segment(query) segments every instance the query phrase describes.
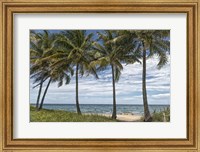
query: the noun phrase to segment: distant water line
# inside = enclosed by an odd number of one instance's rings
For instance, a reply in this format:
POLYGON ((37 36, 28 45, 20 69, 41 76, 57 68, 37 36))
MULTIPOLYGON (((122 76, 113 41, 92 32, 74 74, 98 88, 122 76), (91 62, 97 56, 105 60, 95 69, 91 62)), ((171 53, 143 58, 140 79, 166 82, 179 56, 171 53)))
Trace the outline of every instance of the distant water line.
MULTIPOLYGON (((80 104, 81 112, 84 113, 104 114, 111 114, 112 112, 112 105, 108 104, 80 104)), ((143 110, 143 105, 123 105, 119 104, 121 105, 117 105, 117 114, 134 114, 143 115, 144 111, 143 110)), ((74 112, 76 112, 76 105, 74 104, 44 104, 43 107, 44 109, 59 110, 74 112)), ((170 108, 170 105, 149 105, 150 112, 152 113, 155 111, 159 112, 167 108, 170 108)), ((34 104, 30 104, 34 106, 36 105, 34 104)))

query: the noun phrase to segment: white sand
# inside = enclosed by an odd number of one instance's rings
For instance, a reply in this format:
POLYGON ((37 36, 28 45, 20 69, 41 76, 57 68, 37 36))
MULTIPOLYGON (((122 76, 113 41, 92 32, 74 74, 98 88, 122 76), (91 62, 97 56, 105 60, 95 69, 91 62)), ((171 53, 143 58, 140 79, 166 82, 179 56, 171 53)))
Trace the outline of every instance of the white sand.
MULTIPOLYGON (((124 122, 141 122, 141 119, 142 115, 127 113, 123 113, 121 114, 117 114, 117 118, 115 118, 119 121, 124 122)), ((111 118, 111 114, 96 114, 98 115, 105 116, 111 118)), ((83 114, 90 115, 95 113, 85 113, 83 114)))
MULTIPOLYGON (((143 116, 140 115, 126 114, 119 114, 117 115, 117 119, 118 121, 127 122, 134 122, 141 121, 141 117, 143 116)), ((110 117, 111 119, 111 115, 107 114, 102 114, 103 116, 110 117)))

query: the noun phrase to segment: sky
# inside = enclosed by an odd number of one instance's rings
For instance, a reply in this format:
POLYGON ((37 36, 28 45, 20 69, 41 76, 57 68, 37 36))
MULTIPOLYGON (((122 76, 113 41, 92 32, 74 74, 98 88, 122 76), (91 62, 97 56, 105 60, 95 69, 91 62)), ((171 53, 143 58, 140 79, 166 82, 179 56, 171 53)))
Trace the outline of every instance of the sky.
MULTIPOLYGON (((79 104, 112 104, 113 100, 112 91, 112 78, 111 67, 106 70, 98 73, 100 79, 95 79, 92 75, 81 77, 79 75, 79 104)), ((169 61, 164 67, 159 70, 157 68, 158 58, 155 56, 147 60, 147 74, 146 79, 147 91, 148 103, 155 105, 163 105, 170 104, 170 56, 168 55, 169 61)), ((136 63, 127 65, 123 64, 123 70, 120 79, 116 84, 116 100, 117 104, 143 104, 142 93, 142 64, 136 63)), ((49 104, 75 104, 75 77, 72 77, 70 83, 70 84, 62 86, 58 88, 56 83, 52 83, 49 88, 44 103, 49 104)), ((30 103, 36 103, 38 91, 39 88, 33 88, 32 79, 30 82, 30 103)), ((44 90, 47 84, 45 83, 42 90, 44 90)))

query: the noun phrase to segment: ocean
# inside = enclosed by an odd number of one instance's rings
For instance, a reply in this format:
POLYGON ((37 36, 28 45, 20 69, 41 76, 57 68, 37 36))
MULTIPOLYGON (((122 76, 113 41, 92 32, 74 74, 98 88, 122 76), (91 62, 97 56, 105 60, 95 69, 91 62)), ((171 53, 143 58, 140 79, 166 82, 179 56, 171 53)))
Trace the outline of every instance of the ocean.
MULTIPOLYGON (((82 113, 86 113, 103 114, 111 114, 112 112, 112 105, 110 104, 80 104, 80 108, 82 113)), ((143 115, 144 112, 143 105, 123 105, 119 104, 121 105, 117 105, 117 114, 124 114, 128 113, 135 114, 143 115)), ((74 104, 44 104, 43 107, 45 109, 61 110, 65 111, 76 112, 76 105, 74 104)), ((150 114, 151 113, 155 111, 157 112, 162 111, 167 108, 170 108, 170 105, 149 105, 150 114)), ((30 104, 34 106, 36 105, 32 104, 30 104)))

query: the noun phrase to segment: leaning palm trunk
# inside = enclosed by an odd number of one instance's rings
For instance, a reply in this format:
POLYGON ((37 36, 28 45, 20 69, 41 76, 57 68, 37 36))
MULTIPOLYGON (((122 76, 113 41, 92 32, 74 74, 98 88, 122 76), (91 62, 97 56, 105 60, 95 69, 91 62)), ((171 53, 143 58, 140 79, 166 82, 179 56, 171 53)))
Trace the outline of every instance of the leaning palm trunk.
POLYGON ((36 108, 38 111, 39 105, 40 97, 42 89, 43 83, 43 79, 41 79, 40 87, 39 90, 37 99, 36 108))
POLYGON ((41 103, 39 109, 39 110, 42 109, 45 97, 50 84, 52 79, 50 78, 49 82, 48 83, 42 98, 41 103))
POLYGON ((115 87, 115 81, 114 68, 112 64, 112 76, 113 90, 113 108, 112 119, 116 119, 117 118, 116 113, 116 100, 115 87))
POLYGON ((77 63, 76 68, 76 103, 77 113, 81 115, 81 112, 79 104, 78 90, 78 74, 79 66, 77 63))
POLYGON ((145 122, 149 122, 152 121, 152 118, 149 111, 148 103, 147 98, 146 83, 146 51, 144 48, 143 53, 143 68, 142 83, 143 98, 144 112, 144 120, 145 122))

